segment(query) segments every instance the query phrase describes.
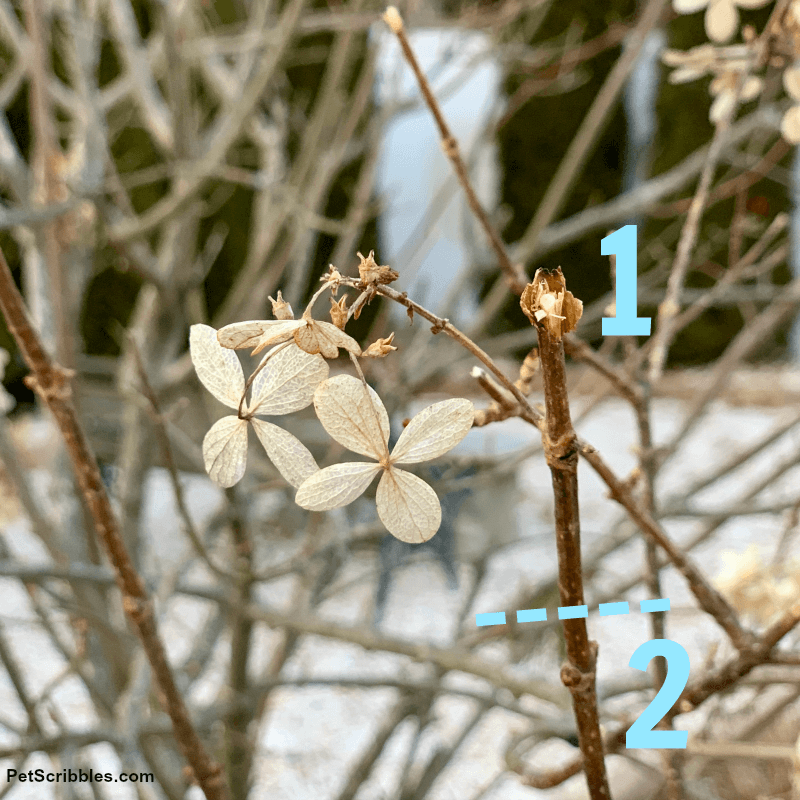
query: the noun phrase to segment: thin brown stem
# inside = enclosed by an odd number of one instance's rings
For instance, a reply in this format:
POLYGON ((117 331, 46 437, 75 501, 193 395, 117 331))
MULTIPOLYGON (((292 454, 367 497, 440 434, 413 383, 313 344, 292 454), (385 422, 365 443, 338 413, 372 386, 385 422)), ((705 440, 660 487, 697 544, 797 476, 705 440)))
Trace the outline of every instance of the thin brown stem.
POLYGON ((521 294, 527 282, 527 277, 521 265, 512 262, 506 247, 479 200, 471 182, 467 168, 461 156, 457 139, 452 134, 439 105, 408 41, 401 16, 395 7, 389 7, 384 15, 384 20, 397 37, 404 54, 417 79, 420 89, 437 125, 445 154, 451 162, 460 183, 466 195, 470 208, 483 229, 496 256, 510 288, 517 294, 521 294))
MULTIPOLYGON (((565 359, 561 332, 555 334, 545 319, 536 323, 544 388, 546 423, 542 436, 545 458, 550 469, 555 503, 555 527, 559 577, 558 582, 562 607, 584 605, 583 578, 581 559, 577 469, 578 463, 577 437, 572 425, 567 388, 565 359)), ((611 797, 605 766, 596 691, 596 677, 597 643, 589 639, 585 618, 564 619, 563 625, 568 662, 561 667, 561 679, 572 695, 580 746, 589 793, 592 800, 606 800, 611 797)), ((534 278, 534 285, 540 280, 540 270, 534 278)))

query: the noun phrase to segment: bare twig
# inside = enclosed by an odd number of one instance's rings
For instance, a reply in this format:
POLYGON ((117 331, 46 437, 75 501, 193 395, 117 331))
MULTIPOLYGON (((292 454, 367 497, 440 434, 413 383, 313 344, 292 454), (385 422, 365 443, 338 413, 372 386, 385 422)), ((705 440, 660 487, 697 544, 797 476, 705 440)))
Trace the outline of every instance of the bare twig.
POLYGON ((437 125, 445 154, 451 162, 466 195, 471 209, 482 227, 497 258, 502 271, 510 288, 517 294, 521 294, 527 282, 527 277, 521 265, 513 263, 499 234, 491 223, 474 190, 466 167, 460 153, 458 142, 452 134, 426 78, 416 58, 406 35, 402 19, 396 8, 390 6, 384 14, 384 20, 397 37, 404 54, 416 77, 421 91, 437 125))

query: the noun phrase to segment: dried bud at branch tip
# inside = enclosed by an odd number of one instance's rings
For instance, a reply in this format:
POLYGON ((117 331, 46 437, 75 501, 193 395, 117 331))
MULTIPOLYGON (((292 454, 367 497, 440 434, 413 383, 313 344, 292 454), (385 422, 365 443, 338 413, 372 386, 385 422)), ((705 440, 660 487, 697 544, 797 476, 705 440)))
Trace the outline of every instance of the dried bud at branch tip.
POLYGON ((294 314, 290 304, 283 300, 280 289, 277 293, 277 299, 269 298, 271 302, 274 317, 279 320, 290 320, 294 319, 294 314))
POLYGON ((559 266, 553 273, 542 269, 537 270, 533 280, 525 289, 520 300, 521 308, 533 325, 544 326, 551 336, 558 339, 575 329, 583 311, 583 303, 566 290, 563 274, 559 266))
POLYGON ((331 305, 330 314, 333 324, 338 328, 343 330, 348 318, 348 312, 346 304, 347 296, 343 296, 338 302, 330 298, 331 305))
POLYGON ((403 23, 402 18, 397 8, 393 6, 388 6, 383 16, 383 19, 395 34, 399 34, 403 29, 403 23))
POLYGON ((391 283, 399 277, 399 273, 387 266, 381 266, 376 263, 374 259, 374 251, 370 251, 369 256, 365 258, 360 252, 357 254, 360 260, 359 268, 360 280, 366 286, 372 286, 391 283))
POLYGON ((391 345, 395 334, 392 332, 388 338, 379 338, 366 349, 362 354, 365 357, 373 357, 377 358, 384 357, 394 350, 398 348, 391 345))
POLYGON ((338 270, 333 264, 329 264, 329 272, 321 277, 320 281, 330 284, 332 294, 336 297, 342 278, 342 277, 338 270))

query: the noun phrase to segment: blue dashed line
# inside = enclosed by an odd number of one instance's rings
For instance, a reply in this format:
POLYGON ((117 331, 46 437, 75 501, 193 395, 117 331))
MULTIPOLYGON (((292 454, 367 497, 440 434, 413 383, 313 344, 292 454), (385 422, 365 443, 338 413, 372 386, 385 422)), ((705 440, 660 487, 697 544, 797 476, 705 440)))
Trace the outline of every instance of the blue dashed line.
MULTIPOLYGON (((539 609, 517 610, 516 617, 518 623, 547 621, 547 611, 544 607, 539 609)), ((599 616, 608 616, 630 614, 628 601, 610 603, 603 603, 599 605, 599 616)), ((659 598, 641 601, 640 606, 641 613, 650 613, 670 610, 670 598, 659 598)), ((476 614, 476 622, 477 626, 500 625, 506 624, 506 612, 490 612, 486 613, 476 614)), ((558 607, 558 619, 572 619, 588 617, 588 605, 578 605, 574 606, 558 607)))
POLYGON ((670 602, 668 598, 663 598, 661 599, 653 599, 642 601, 640 604, 640 610, 644 613, 649 613, 663 611, 670 611, 670 602))
POLYGON ((488 613, 476 614, 476 621, 478 626, 498 625, 502 625, 506 623, 506 619, 505 612, 492 612, 488 613))
POLYGON ((629 613, 629 606, 628 602, 617 602, 613 603, 605 603, 599 605, 599 612, 600 616, 606 616, 626 614, 629 613))

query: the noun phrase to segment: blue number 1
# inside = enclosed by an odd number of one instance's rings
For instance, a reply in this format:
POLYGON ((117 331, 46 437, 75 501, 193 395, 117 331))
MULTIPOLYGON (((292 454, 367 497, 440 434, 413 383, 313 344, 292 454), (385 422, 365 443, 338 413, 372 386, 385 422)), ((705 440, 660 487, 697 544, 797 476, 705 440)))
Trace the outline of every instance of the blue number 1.
POLYGON ((680 731, 652 730, 671 708, 680 695, 688 680, 690 669, 689 657, 685 649, 675 641, 667 639, 653 639, 641 645, 633 654, 629 662, 629 666, 645 672, 648 664, 654 656, 664 656, 668 661, 668 670, 665 681, 652 701, 628 730, 626 734, 626 748, 656 748, 683 749, 687 747, 688 731, 680 731))
POLYGON ((651 319, 637 317, 637 262, 636 237, 637 225, 626 225, 601 240, 601 255, 616 255, 616 317, 602 317, 602 336, 612 336, 651 335, 651 319))

